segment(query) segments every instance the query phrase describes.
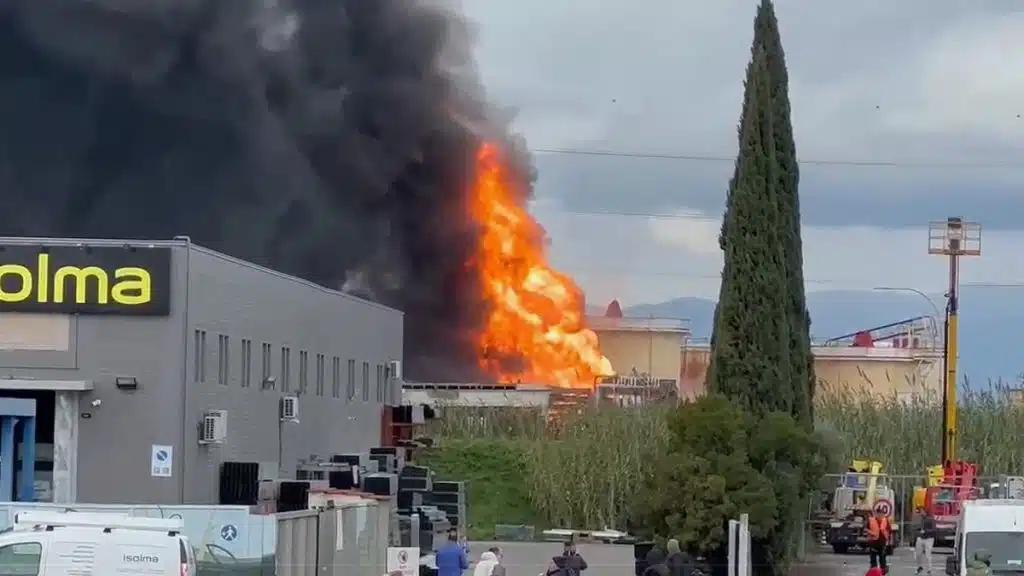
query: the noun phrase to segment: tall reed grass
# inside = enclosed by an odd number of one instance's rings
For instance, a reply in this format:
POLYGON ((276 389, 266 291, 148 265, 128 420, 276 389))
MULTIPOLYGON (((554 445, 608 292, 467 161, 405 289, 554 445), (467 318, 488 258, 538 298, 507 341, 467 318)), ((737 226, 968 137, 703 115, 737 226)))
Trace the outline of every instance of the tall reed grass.
MULTIPOLYGON (((923 475, 925 467, 939 463, 942 434, 943 412, 941 398, 938 394, 921 391, 905 396, 872 397, 860 389, 847 386, 839 389, 824 389, 818 396, 815 416, 817 427, 843 449, 842 461, 858 458, 869 458, 883 462, 889 474, 923 475)), ((1002 382, 993 382, 980 386, 972 386, 965 380, 958 393, 957 458, 970 460, 978 463, 981 474, 988 476, 1003 474, 1024 474, 1024 407, 1013 388, 1002 382)))
MULTIPOLYGON (((670 408, 662 406, 639 408, 612 408, 588 409, 563 421, 560 426, 549 426, 540 410, 529 408, 485 408, 445 407, 432 432, 439 441, 438 456, 444 458, 445 441, 465 447, 465 442, 495 443, 496 449, 507 450, 510 445, 518 447, 522 454, 509 462, 523 469, 496 471, 496 475, 519 477, 526 483, 533 514, 557 526, 583 528, 622 527, 632 493, 640 483, 642 469, 663 453, 668 440, 665 416, 670 408)), ((837 450, 840 465, 854 458, 880 460, 889 474, 924 476, 926 466, 938 464, 941 438, 942 408, 939 397, 922 392, 903 397, 869 395, 862 387, 821 388, 816 401, 815 424, 837 450)), ((982 475, 1024 474, 1024 409, 1003 384, 999 383, 960 391, 958 457, 978 462, 982 475)))
MULTIPOLYGON (((449 461, 464 458, 465 442, 490 443, 495 451, 504 451, 512 441, 521 451, 521 458, 509 460, 510 465, 522 466, 518 478, 527 485, 534 514, 556 526, 592 527, 621 526, 626 517, 633 490, 640 484, 643 467, 659 456, 667 442, 666 407, 653 407, 644 409, 590 408, 578 414, 569 415, 559 425, 549 425, 541 410, 526 408, 445 407, 433 431, 441 444, 435 456, 449 461), (444 454, 444 445, 446 441, 462 453, 444 454)), ((507 477, 507 471, 495 470, 495 477, 507 477)))

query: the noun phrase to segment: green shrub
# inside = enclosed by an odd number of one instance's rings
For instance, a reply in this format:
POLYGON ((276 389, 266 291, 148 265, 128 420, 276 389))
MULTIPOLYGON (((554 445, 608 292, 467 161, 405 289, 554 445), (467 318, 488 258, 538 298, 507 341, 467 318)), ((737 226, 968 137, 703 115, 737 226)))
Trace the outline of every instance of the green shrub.
MULTIPOLYGON (((539 410, 527 408, 444 408, 444 418, 434 424, 433 432, 440 446, 428 454, 429 463, 445 476, 470 481, 470 515, 478 530, 490 533, 495 523, 530 523, 535 525, 593 529, 608 526, 622 529, 630 511, 631 496, 642 484, 643 473, 668 450, 669 434, 665 407, 590 409, 568 418, 559 426, 549 426, 539 410)), ((849 386, 841 391, 819 389, 815 416, 817 428, 823 433, 840 465, 857 457, 882 461, 890 474, 924 475, 925 467, 939 462, 942 402, 923 393, 907 399, 873 397, 849 386)), ((1013 402, 1004 385, 998 383, 959 396, 959 457, 978 462, 983 475, 1023 474, 1024 466, 1024 409, 1013 402)))

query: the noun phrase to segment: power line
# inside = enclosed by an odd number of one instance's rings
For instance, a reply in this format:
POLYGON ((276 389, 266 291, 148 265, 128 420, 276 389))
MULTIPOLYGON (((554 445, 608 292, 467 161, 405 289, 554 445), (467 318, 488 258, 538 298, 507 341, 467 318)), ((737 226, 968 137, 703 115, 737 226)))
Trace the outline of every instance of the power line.
MULTIPOLYGON (((605 268, 583 268, 565 267, 564 270, 575 276, 596 275, 606 274, 621 277, 637 276, 642 277, 662 277, 686 280, 721 280, 721 274, 697 274, 682 272, 675 272, 660 270, 634 270, 611 267, 605 268)), ((865 285, 864 278, 827 279, 823 278, 805 278, 805 284, 818 285, 839 285, 850 286, 865 285)), ((962 287, 975 288, 1024 288, 1024 280, 1009 282, 964 282, 959 285, 962 287)), ((945 289, 937 289, 935 294, 941 294, 945 289)), ((863 289, 852 289, 863 291, 870 291, 871 287, 863 289)))
POLYGON ((608 216, 635 217, 652 219, 673 220, 705 221, 718 222, 722 218, 703 214, 671 213, 663 212, 641 211, 604 210, 596 209, 574 209, 556 208, 550 211, 557 214, 588 216, 608 216))
MULTIPOLYGON (((839 166, 865 168, 869 167, 884 168, 896 168, 967 169, 993 168, 1024 170, 1024 162, 971 162, 936 160, 926 161, 876 160, 814 159, 798 159, 798 164, 806 166, 839 166)), ((561 155, 661 160, 699 162, 731 163, 736 161, 736 155, 715 155, 647 152, 565 148, 531 148, 532 153, 543 155, 561 155)))

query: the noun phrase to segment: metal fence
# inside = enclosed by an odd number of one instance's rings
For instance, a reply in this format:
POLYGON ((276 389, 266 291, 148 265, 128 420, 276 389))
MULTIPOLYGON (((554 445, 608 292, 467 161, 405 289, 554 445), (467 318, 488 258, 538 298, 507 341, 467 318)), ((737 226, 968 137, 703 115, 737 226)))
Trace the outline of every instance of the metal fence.
POLYGON ((752 558, 751 539, 749 527, 749 515, 744 513, 738 520, 729 520, 728 547, 728 576, 749 576, 752 572, 752 558))
MULTIPOLYGON (((841 484, 844 474, 828 474, 822 480, 817 494, 813 494, 809 502, 805 521, 805 527, 799 546, 799 556, 802 558, 824 544, 824 537, 830 521, 834 519, 834 512, 831 508, 833 496, 836 488, 841 484)), ((915 528, 913 499, 915 488, 927 486, 927 475, 882 475, 893 494, 893 512, 894 522, 899 528, 901 536, 901 545, 907 546, 910 542, 910 535, 915 528)), ((984 488, 998 481, 999 477, 978 477, 977 486, 984 488)))
POLYGON ((361 502, 318 510, 308 510, 278 514, 276 561, 277 576, 379 576, 385 572, 387 550, 391 536, 392 504, 387 502, 361 502))

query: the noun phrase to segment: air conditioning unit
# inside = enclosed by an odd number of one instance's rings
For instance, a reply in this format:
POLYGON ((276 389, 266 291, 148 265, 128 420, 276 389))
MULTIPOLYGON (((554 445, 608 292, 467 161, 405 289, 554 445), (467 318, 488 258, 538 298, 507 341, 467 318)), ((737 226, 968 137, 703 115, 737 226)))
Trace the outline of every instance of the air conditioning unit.
POLYGON ((281 398, 280 407, 280 421, 294 422, 298 422, 298 397, 290 395, 281 398))
POLYGON ((402 380, 402 364, 400 360, 392 360, 388 362, 388 376, 395 380, 402 380))
POLYGON ((220 444, 225 441, 227 434, 227 410, 212 410, 205 413, 202 422, 199 433, 199 443, 204 445, 213 444, 220 444))

